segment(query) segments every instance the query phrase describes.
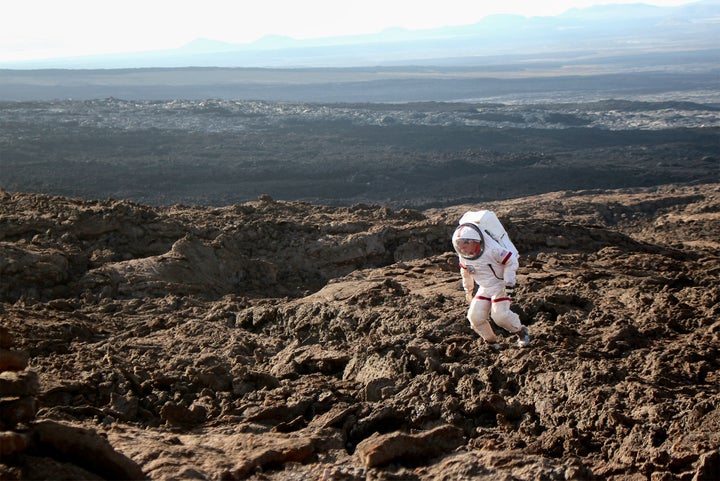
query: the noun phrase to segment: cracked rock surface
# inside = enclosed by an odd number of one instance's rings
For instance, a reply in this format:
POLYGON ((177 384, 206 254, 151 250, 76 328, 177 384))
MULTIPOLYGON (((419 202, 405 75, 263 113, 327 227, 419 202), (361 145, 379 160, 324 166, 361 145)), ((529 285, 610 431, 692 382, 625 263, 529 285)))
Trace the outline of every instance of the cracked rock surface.
POLYGON ((720 404, 717 351, 720 346, 720 185, 706 184, 629 190, 566 191, 489 203, 415 211, 366 205, 337 207, 262 199, 223 207, 152 207, 127 201, 95 201, 0 191, 0 362, 13 376, 2 374, 3 403, 31 392, 36 410, 12 423, 3 415, 0 478, 49 479, 60 469, 84 469, 81 479, 116 479, 135 475, 152 479, 361 480, 520 479, 687 480, 720 478, 720 404), (455 256, 450 249, 450 234, 464 210, 481 207, 496 211, 522 255, 514 307, 532 334, 531 347, 518 349, 511 334, 496 328, 502 339, 498 351, 482 344, 464 319, 466 308, 455 256), (31 432, 36 446, 66 444, 55 456, 38 448, 13 448, 13 433, 31 432))

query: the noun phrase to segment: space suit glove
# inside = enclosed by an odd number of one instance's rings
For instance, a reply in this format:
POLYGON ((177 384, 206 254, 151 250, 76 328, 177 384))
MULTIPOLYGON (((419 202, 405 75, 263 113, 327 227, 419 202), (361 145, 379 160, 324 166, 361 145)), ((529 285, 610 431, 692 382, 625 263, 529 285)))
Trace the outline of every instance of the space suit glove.
POLYGON ((468 290, 466 291, 465 292, 465 296, 466 300, 468 303, 472 302, 474 295, 472 291, 468 290))
POLYGON ((513 298, 515 293, 515 285, 511 285, 513 286, 506 286, 505 289, 506 296, 513 298))

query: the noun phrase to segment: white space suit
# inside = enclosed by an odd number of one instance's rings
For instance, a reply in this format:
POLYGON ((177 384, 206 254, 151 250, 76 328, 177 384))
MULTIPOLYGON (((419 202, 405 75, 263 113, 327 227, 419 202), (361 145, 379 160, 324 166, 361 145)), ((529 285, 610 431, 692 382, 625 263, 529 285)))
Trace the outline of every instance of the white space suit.
POLYGON ((498 326, 518 335, 519 343, 524 346, 530 342, 527 330, 521 323, 518 315, 510 310, 511 300, 505 289, 515 285, 518 266, 518 258, 516 254, 502 246, 489 235, 484 235, 476 224, 468 223, 459 225, 452 236, 453 245, 459 256, 462 285, 466 293, 466 299, 470 302, 467 317, 473 330, 479 334, 487 343, 497 343, 497 337, 489 322, 490 316, 498 326), (479 289, 474 293, 476 283, 479 289))

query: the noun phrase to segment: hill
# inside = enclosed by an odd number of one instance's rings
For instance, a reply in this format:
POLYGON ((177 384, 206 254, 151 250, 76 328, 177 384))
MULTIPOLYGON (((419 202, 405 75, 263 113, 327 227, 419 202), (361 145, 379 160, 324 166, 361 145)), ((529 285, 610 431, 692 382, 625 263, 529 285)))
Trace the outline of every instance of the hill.
POLYGON ((344 207, 261 199, 219 207, 154 207, 127 201, 91 200, 9 192, 0 192, 0 298, 3 431, 0 475, 17 479, 253 479, 590 479, 717 479, 720 474, 719 360, 720 184, 670 185, 642 189, 563 191, 482 204, 498 213, 522 253, 516 309, 534 337, 529 348, 519 348, 505 332, 498 352, 481 344, 466 322, 463 295, 449 237, 462 212, 476 204, 424 210, 393 209, 365 204, 344 207))
POLYGON ((474 24, 415 31, 393 28, 376 34, 301 40, 271 35, 251 44, 232 44, 210 39, 198 39, 172 50, 86 57, 0 63, 0 101, 119 98, 125 100, 230 99, 305 102, 357 102, 478 101, 493 102, 508 98, 536 101, 594 100, 643 95, 663 95, 676 100, 717 101, 720 27, 720 4, 715 0, 707 0, 674 7, 654 7, 640 4, 614 5, 572 10, 553 17, 489 16, 474 24))
MULTIPOLYGON (((491 15, 471 24, 419 30, 392 28, 373 34, 304 39, 270 35, 252 43, 236 44, 200 38, 178 48, 167 50, 0 63, 0 68, 19 69, 122 69, 203 67, 280 69, 381 67, 394 66, 486 66, 497 62, 516 63, 523 60, 543 64, 564 61, 587 66, 602 64, 609 58, 630 57, 649 58, 667 55, 667 59, 673 58, 674 70, 679 71, 700 59, 682 59, 717 51, 717 39, 720 32, 720 4, 715 0, 705 0, 673 7, 660 7, 641 4, 615 4, 573 9, 554 16, 491 15)), ((640 62, 624 64, 633 70, 644 67, 640 62)), ((714 63, 709 58, 701 63, 711 67, 714 63)))

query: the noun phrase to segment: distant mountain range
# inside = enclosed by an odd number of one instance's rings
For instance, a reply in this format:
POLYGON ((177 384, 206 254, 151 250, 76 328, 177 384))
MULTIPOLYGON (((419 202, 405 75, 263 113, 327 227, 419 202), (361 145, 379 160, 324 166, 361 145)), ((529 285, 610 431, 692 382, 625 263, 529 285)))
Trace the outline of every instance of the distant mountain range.
POLYGON ((717 49, 720 44, 720 0, 705 0, 677 7, 658 7, 642 4, 608 5, 570 10, 560 15, 549 17, 527 17, 515 15, 491 15, 474 24, 423 30, 390 29, 376 34, 301 40, 278 36, 268 36, 249 44, 233 44, 207 39, 198 39, 180 48, 168 50, 94 56, 0 63, 0 68, 11 69, 65 68, 76 69, 159 68, 198 67, 303 68, 336 68, 382 66, 436 65, 441 66, 475 66, 507 61, 507 55, 540 57, 560 52, 590 57, 659 52, 699 51, 717 49))

